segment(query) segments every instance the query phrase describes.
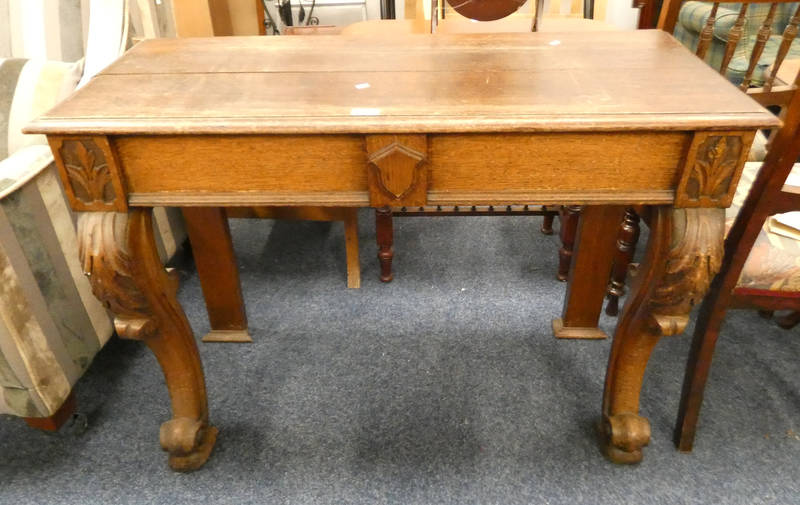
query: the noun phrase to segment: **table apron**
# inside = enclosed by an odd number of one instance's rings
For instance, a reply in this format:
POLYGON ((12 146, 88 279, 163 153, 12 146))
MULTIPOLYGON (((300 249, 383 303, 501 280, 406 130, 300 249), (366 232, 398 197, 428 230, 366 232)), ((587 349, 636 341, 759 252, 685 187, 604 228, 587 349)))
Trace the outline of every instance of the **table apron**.
POLYGON ((683 206, 728 206, 754 134, 750 131, 629 131, 609 132, 334 135, 143 135, 68 137, 48 137, 74 210, 126 210, 127 206, 210 206, 307 205, 352 207, 394 205, 632 204, 679 204, 683 206))

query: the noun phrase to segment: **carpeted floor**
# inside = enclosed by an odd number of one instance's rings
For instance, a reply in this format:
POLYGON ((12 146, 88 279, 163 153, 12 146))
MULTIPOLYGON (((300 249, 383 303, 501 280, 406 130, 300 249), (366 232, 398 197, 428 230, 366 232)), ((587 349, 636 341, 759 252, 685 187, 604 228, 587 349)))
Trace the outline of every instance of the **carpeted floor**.
MULTIPOLYGON (((240 261, 254 344, 200 344, 207 379, 212 420, 222 431, 211 459, 203 469, 189 475, 170 472, 157 442, 159 424, 169 418, 169 402, 155 359, 138 342, 111 341, 76 387, 80 410, 88 416, 89 426, 83 433, 72 427, 52 436, 29 428, 18 418, 0 417, 0 504, 98 503, 229 504, 557 504, 800 503, 800 339, 796 330, 784 331, 751 311, 731 312, 724 327, 706 397, 696 450, 688 456, 675 451, 671 437, 689 337, 662 340, 650 363, 641 409, 652 423, 652 441, 640 466, 624 467, 608 463, 597 449, 592 423, 598 417, 609 341, 555 341, 549 323, 560 312, 565 285, 555 281, 557 238, 539 235, 539 218, 408 218, 396 221, 396 279, 389 285, 378 283, 372 214, 361 214, 362 290, 345 289, 343 233, 340 224, 234 220, 232 228, 240 261)), ((198 335, 208 330, 198 279, 188 270, 179 295, 198 335)), ((613 319, 603 319, 603 328, 613 332, 613 319)))

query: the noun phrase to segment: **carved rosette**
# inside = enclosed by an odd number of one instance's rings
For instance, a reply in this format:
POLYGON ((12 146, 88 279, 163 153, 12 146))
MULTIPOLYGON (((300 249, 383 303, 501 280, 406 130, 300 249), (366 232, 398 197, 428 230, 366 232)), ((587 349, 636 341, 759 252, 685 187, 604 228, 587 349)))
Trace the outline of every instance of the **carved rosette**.
POLYGON ((126 197, 116 157, 107 138, 99 137, 64 138, 55 136, 48 138, 68 197, 74 210, 83 211, 127 211, 126 197))
POLYGON ((201 467, 208 458, 216 440, 217 430, 208 424, 207 400, 202 368, 191 328, 176 298, 177 281, 164 270, 157 252, 150 209, 134 209, 129 214, 105 212, 82 213, 78 220, 79 252, 82 267, 89 279, 94 294, 115 316, 115 329, 121 338, 142 339, 154 353, 164 373, 172 402, 173 418, 161 425, 160 442, 163 449, 169 452, 169 464, 174 470, 187 471, 201 467))
POLYGON ((747 154, 753 135, 746 132, 737 135, 709 134, 696 134, 690 147, 683 176, 678 186, 675 207, 728 207, 732 200, 747 154))
POLYGON ((373 207, 392 206, 420 206, 427 204, 427 174, 424 165, 426 159, 427 141, 425 135, 371 135, 366 137, 369 169, 368 176, 370 203, 373 207))

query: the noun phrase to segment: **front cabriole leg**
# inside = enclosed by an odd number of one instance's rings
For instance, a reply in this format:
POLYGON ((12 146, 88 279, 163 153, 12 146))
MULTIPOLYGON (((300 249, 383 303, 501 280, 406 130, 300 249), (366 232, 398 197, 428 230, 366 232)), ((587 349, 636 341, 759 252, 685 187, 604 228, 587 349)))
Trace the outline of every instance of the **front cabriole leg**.
POLYGON ((81 214, 78 221, 81 263, 95 294, 115 315, 115 330, 121 338, 143 340, 155 355, 164 373, 172 404, 173 418, 161 425, 160 439, 161 447, 169 453, 169 466, 175 470, 188 471, 201 467, 207 461, 216 439, 217 429, 209 425, 206 393, 202 366, 191 327, 176 297, 177 280, 164 269, 157 252, 152 225, 151 209, 132 209, 129 213, 93 212, 81 214))
POLYGON ((686 327, 692 306, 704 296, 714 275, 719 270, 723 253, 724 209, 709 208, 676 209, 667 206, 653 208, 650 239, 645 260, 635 279, 615 332, 607 370, 600 430, 602 448, 609 459, 617 463, 636 463, 642 459, 642 448, 649 443, 651 426, 646 418, 639 415, 639 399, 645 369, 652 350, 660 337, 681 334, 686 327))

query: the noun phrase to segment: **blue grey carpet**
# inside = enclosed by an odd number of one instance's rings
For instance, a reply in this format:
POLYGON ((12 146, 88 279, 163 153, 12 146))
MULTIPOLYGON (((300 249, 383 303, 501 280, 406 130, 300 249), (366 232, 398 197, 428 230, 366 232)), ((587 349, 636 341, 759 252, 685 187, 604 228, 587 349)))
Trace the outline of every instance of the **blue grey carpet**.
MULTIPOLYGON (((340 224, 258 221, 232 222, 254 344, 200 344, 207 380, 212 421, 221 431, 213 457, 203 469, 189 475, 170 472, 157 442, 159 424, 170 417, 168 399, 155 358, 137 342, 111 341, 76 387, 80 410, 88 415, 89 427, 82 433, 73 428, 51 435, 33 430, 15 417, 0 418, 0 504, 70 503, 396 504, 779 504, 800 503, 800 374, 795 362, 800 352, 799 332, 782 330, 751 311, 732 312, 725 323, 708 387, 696 449, 689 455, 676 452, 671 440, 689 336, 662 340, 650 363, 641 410, 652 422, 652 441, 640 466, 623 467, 606 462, 597 448, 592 425, 599 413, 609 341, 556 341, 549 324, 560 312, 565 285, 555 281, 557 238, 539 235, 539 217, 396 219, 396 280, 387 286, 378 282, 372 215, 364 211, 360 224, 363 288, 345 289, 343 233, 340 224)), ((198 336, 209 330, 198 280, 188 269, 179 295, 198 336)), ((602 327, 612 332, 614 320, 603 318, 602 327)))

